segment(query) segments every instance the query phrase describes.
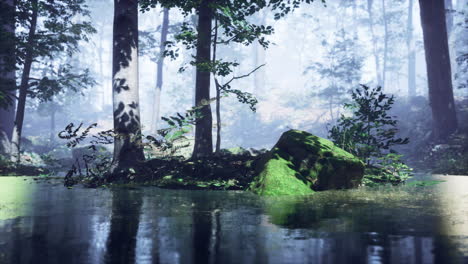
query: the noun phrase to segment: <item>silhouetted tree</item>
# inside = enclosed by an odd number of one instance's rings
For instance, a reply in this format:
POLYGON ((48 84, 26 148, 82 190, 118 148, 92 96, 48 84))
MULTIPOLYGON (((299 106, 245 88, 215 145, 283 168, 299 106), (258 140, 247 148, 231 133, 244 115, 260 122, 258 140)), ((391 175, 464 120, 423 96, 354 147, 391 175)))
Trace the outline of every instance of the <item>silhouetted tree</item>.
POLYGON ((0 145, 0 152, 6 154, 10 152, 10 141, 12 136, 16 102, 14 95, 16 87, 15 78, 15 44, 14 40, 15 22, 14 13, 15 9, 13 0, 4 0, 0 5, 0 9, 3 10, 0 16, 0 145))
POLYGON ((28 1, 16 1, 16 24, 26 29, 22 31, 18 31, 16 35, 16 61, 22 69, 16 113, 11 143, 11 160, 16 163, 20 163, 20 143, 25 112, 26 100, 27 96, 38 97, 48 100, 66 86, 71 86, 74 90, 89 82, 88 73, 80 74, 73 73, 68 66, 61 67, 60 71, 56 72, 56 79, 46 76, 39 78, 31 77, 32 65, 40 58, 52 58, 62 53, 66 52, 69 56, 78 50, 78 41, 87 39, 88 34, 94 33, 92 26, 87 22, 76 22, 72 19, 77 15, 87 16, 88 12, 84 0, 58 0, 54 1, 42 0, 36 0, 28 1), (81 80, 75 83, 71 80, 81 80))
POLYGON ((433 122, 432 127, 433 139, 437 142, 442 142, 446 141, 449 135, 456 131, 457 127, 457 122, 453 94, 451 70, 446 24, 444 1, 440 0, 419 0, 421 21, 423 32, 429 92, 429 98, 432 111, 433 122))
MULTIPOLYGON (((207 156, 211 155, 213 151, 212 134, 212 116, 210 104, 210 67, 197 67, 196 76, 195 99, 195 103, 197 107, 201 107, 200 112, 202 116, 196 123, 195 130, 195 142, 194 146, 193 157, 207 156)), ((202 0, 198 10, 198 32, 197 47, 196 62, 200 65, 204 63, 209 64, 211 60, 211 34, 212 28, 213 10, 209 5, 214 2, 211 0, 202 0)))

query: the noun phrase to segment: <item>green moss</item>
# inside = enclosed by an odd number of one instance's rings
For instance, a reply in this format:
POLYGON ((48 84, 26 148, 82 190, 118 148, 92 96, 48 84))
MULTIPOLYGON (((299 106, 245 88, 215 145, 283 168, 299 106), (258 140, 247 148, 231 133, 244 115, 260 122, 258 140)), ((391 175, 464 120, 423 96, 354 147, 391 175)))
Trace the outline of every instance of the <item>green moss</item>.
POLYGON ((306 132, 297 130, 291 130, 284 133, 270 152, 259 163, 257 170, 257 177, 251 185, 249 189, 255 193, 268 196, 291 195, 301 195, 313 193, 313 189, 318 190, 347 188, 358 187, 363 174, 364 165, 360 160, 349 153, 335 146, 331 141, 318 137, 306 132))
POLYGON ((310 186, 306 184, 295 176, 296 172, 292 169, 291 170, 292 163, 277 156, 277 157, 270 160, 264 165, 264 170, 260 174, 257 181, 252 185, 251 189, 258 194, 268 196, 291 195, 302 195, 314 193, 310 186))

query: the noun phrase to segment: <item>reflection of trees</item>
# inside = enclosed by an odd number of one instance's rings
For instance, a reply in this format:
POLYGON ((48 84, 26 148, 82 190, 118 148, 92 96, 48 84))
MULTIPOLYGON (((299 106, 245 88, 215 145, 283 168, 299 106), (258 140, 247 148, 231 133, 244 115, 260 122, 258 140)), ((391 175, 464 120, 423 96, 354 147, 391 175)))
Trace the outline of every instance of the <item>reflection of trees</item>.
POLYGON ((112 203, 112 213, 110 226, 110 230, 107 242, 107 250, 105 258, 106 263, 133 263, 135 256, 136 243, 142 204, 142 199, 141 192, 136 190, 130 190, 120 189, 113 192, 112 203))
POLYGON ((209 202, 203 199, 195 199, 198 198, 203 198, 201 197, 196 197, 193 201, 194 205, 192 215, 192 219, 193 223, 192 227, 193 237, 193 263, 210 263, 210 258, 215 256, 210 256, 215 252, 211 252, 211 242, 216 242, 216 239, 212 239, 212 227, 217 225, 212 222, 212 214, 209 202))

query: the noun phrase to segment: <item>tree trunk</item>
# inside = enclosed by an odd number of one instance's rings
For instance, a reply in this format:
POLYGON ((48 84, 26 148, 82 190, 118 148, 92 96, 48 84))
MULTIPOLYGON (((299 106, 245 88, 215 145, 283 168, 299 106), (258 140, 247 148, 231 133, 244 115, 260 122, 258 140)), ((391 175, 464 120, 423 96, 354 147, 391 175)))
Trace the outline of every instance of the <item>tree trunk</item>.
MULTIPOLYGON (((220 109, 221 91, 221 87, 216 78, 216 76, 214 73, 214 77, 216 92, 216 123, 217 133, 216 140, 215 153, 219 154, 221 149, 221 114, 220 109)), ((218 21, 216 18, 215 20, 214 34, 213 49, 213 55, 212 64, 216 63, 217 42, 218 32, 218 21)))
POLYGON ((368 0, 367 3, 367 9, 369 20, 369 27, 371 34, 373 44, 373 53, 375 62, 376 72, 376 80, 378 85, 382 85, 382 79, 380 73, 380 62, 377 49, 377 41, 374 30, 374 24, 372 7, 373 3, 373 0, 368 0))
POLYGON ((11 161, 17 164, 21 163, 20 162, 20 144, 23 124, 24 118, 26 101, 29 82, 31 68, 33 61, 33 50, 34 40, 36 32, 38 12, 38 0, 32 0, 32 8, 31 21, 28 34, 28 45, 26 49, 25 59, 23 69, 21 81, 18 101, 14 126, 11 143, 11 161))
POLYGON ((163 12, 163 20, 161 29, 160 46, 160 55, 157 64, 157 73, 156 80, 157 78, 156 85, 155 96, 153 106, 152 130, 152 134, 156 134, 158 128, 158 124, 160 116, 161 93, 163 82, 163 75, 164 59, 165 43, 167 40, 168 31, 169 23, 169 9, 164 7, 163 12))
POLYGON ((407 49, 408 55, 407 53, 408 75, 408 98, 415 97, 416 95, 416 57, 413 38, 413 0, 409 0, 408 11, 407 32, 407 36, 406 40, 407 44, 407 49))
POLYGON ((455 85, 453 85, 459 89, 464 89, 468 88, 468 53, 467 49, 468 45, 468 34, 466 34, 466 30, 468 27, 468 19, 466 19, 468 15, 468 0, 457 0, 456 10, 457 14, 465 14, 464 16, 460 15, 457 15, 454 22, 456 26, 454 29, 457 30, 454 32, 455 44, 454 50, 455 58, 455 85))
POLYGON ((135 166, 138 161, 143 161, 144 157, 141 139, 141 130, 139 105, 138 66, 138 0, 114 0, 113 50, 113 101, 114 129, 117 135, 114 144, 114 154, 111 169, 111 173, 116 172, 119 170, 135 166))
POLYGON ((55 140, 55 136, 56 118, 56 111, 55 106, 52 106, 52 109, 50 115, 50 130, 49 141, 52 146, 55 140))
POLYGON ((457 123, 452 86, 451 71, 446 25, 444 3, 442 0, 419 0, 421 21, 423 32, 426 62, 429 92, 429 97, 433 118, 432 125, 433 139, 437 142, 446 142, 449 135, 456 131, 457 127, 457 123))
POLYGON ((453 11, 453 5, 452 0, 445 0, 445 4, 446 16, 446 21, 447 33, 449 39, 454 24, 453 11))
POLYGON ((385 0, 382 0, 382 9, 384 28, 384 51, 383 60, 382 79, 382 84, 381 84, 385 89, 386 85, 386 76, 387 70, 388 50, 388 24, 387 17, 385 0))
POLYGON ((195 99, 197 107, 200 107, 201 118, 196 122, 195 133, 195 142, 192 157, 195 158, 212 155, 213 150, 212 135, 212 116, 210 104, 210 71, 200 64, 209 63, 211 60, 211 31, 213 14, 211 9, 209 6, 212 0, 202 0, 202 1, 198 10, 199 15, 198 19, 198 34, 196 64, 197 62, 195 99))
MULTIPOLYGON (((2 30, 7 37, 5 37, 0 40, 2 48, 0 55, 0 89, 10 92, 11 97, 14 98, 16 86, 15 73, 15 46, 14 37, 15 31, 14 4, 14 0, 5 0, 1 6, 5 9, 4 14, 5 23, 2 30)), ((16 100, 13 99, 13 103, 6 108, 0 108, 0 154, 4 154, 8 155, 10 152, 10 142, 12 135, 15 116, 16 100)))

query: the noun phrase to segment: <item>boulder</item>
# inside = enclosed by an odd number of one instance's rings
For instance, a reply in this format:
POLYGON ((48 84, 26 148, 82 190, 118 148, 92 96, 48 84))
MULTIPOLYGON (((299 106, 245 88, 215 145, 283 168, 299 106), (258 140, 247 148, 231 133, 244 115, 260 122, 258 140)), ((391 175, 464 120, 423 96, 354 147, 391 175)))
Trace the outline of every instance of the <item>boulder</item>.
POLYGON ((316 136, 304 131, 294 130, 289 130, 282 135, 276 144, 258 163, 256 167, 256 175, 249 188, 253 192, 260 195, 270 196, 287 195, 301 195, 310 194, 322 190, 351 188, 359 186, 364 173, 364 165, 358 158, 336 146, 330 141, 316 136))

